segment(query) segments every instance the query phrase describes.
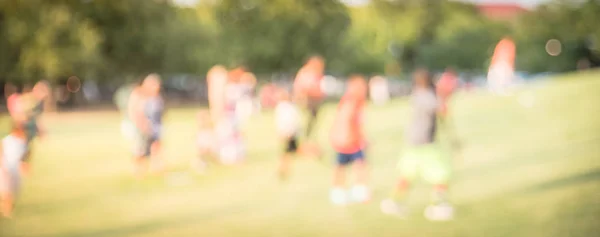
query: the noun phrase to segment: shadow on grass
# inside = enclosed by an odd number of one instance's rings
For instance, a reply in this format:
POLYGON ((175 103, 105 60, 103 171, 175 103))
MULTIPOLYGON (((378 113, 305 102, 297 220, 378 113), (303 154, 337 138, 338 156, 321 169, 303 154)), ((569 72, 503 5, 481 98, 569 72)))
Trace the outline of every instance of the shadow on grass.
POLYGON ((179 214, 169 215, 163 218, 156 218, 152 220, 144 221, 138 224, 101 229, 85 231, 78 231, 58 233, 54 234, 44 235, 41 237, 78 237, 82 236, 91 237, 111 237, 122 236, 141 235, 167 228, 171 228, 188 225, 196 223, 200 224, 204 220, 218 219, 224 216, 232 215, 237 213, 246 211, 251 208, 256 208, 256 206, 246 205, 241 204, 236 206, 203 211, 202 213, 198 212, 191 212, 179 214))
POLYGON ((472 179, 484 175, 488 175, 493 173, 506 172, 507 169, 513 169, 517 167, 541 163, 564 158, 563 156, 551 155, 549 158, 548 154, 555 154, 568 151, 575 149, 587 149, 596 145, 600 141, 600 137, 595 137, 571 143, 568 145, 557 147, 551 147, 534 151, 508 159, 500 159, 492 161, 476 166, 463 169, 457 170, 456 175, 456 180, 465 179, 472 179))
POLYGON ((538 192, 545 191, 558 188, 593 181, 600 181, 600 169, 584 173, 566 177, 538 184, 521 189, 518 193, 524 193, 526 194, 538 192))

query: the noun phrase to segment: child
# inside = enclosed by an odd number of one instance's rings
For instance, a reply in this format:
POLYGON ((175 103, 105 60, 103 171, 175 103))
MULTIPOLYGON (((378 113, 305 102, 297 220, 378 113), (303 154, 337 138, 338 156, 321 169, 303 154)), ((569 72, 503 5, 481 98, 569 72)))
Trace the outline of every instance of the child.
POLYGON ((458 87, 458 80, 456 74, 452 68, 448 68, 442 75, 436 86, 436 93, 439 99, 440 103, 440 115, 442 119, 447 117, 448 111, 448 104, 450 99, 452 95, 458 87))
POLYGON ((280 179, 286 179, 288 175, 291 160, 291 156, 297 154, 299 146, 298 141, 298 134, 301 124, 301 114, 298 107, 292 102, 289 93, 284 89, 279 89, 278 94, 277 92, 278 102, 275 111, 276 127, 278 135, 284 143, 284 152, 281 157, 279 169, 278 171, 280 179))
POLYGON ((385 200, 381 203, 381 208, 384 213, 389 214, 393 214, 406 215, 406 209, 402 204, 405 200, 410 185, 412 181, 419 176, 434 186, 432 204, 425 210, 425 216, 431 220, 447 220, 452 218, 453 214, 452 206, 447 203, 446 196, 447 185, 450 175, 450 164, 448 158, 434 141, 436 133, 436 116, 440 107, 430 75, 425 69, 416 70, 414 77, 415 83, 411 98, 411 102, 413 117, 407 132, 406 137, 407 147, 399 163, 399 167, 401 176, 394 191, 393 198, 385 200))
POLYGON ((243 91, 239 83, 239 71, 235 69, 230 75, 224 89, 224 109, 221 116, 216 125, 216 130, 219 142, 219 156, 221 160, 221 163, 228 165, 240 164, 245 158, 245 151, 244 140, 240 128, 239 118, 235 115, 237 110, 236 105, 243 91))
POLYGON ((365 79, 360 76, 354 76, 350 78, 346 92, 339 104, 334 123, 331 138, 332 145, 337 154, 337 165, 334 172, 333 188, 330 194, 331 201, 337 205, 345 205, 348 201, 346 193, 344 189, 345 183, 345 173, 348 166, 353 164, 357 174, 357 182, 350 192, 352 201, 365 202, 369 199, 369 191, 366 186, 367 178, 367 167, 364 154, 365 143, 365 138, 362 131, 362 114, 367 92, 367 85, 365 79))
POLYGON ((305 135, 307 139, 305 142, 307 147, 309 146, 314 150, 320 150, 315 139, 310 137, 316 125, 320 108, 325 98, 325 95, 321 88, 321 84, 323 80, 325 67, 325 60, 319 56, 312 56, 298 72, 293 83, 294 96, 297 103, 305 105, 309 113, 308 121, 307 121, 305 129, 306 129, 305 135))
POLYGON ((12 213, 15 199, 19 191, 21 178, 21 164, 27 152, 27 136, 22 126, 15 126, 11 133, 3 139, 0 148, 0 174, 0 212, 4 217, 8 218, 12 217, 12 213))
POLYGON ((9 108, 13 122, 17 123, 17 126, 21 127, 25 130, 27 145, 27 151, 21 164, 22 170, 24 175, 29 175, 30 167, 33 141, 36 137, 40 137, 44 136, 46 130, 42 118, 41 118, 44 110, 43 106, 49 92, 49 88, 47 82, 43 81, 38 81, 30 91, 11 98, 11 105, 9 108))
POLYGON ((129 112, 129 117, 132 121, 136 129, 136 133, 134 137, 135 142, 134 157, 137 177, 141 177, 146 171, 148 161, 152 161, 150 169, 155 172, 160 172, 163 168, 162 161, 159 157, 161 152, 161 148, 162 120, 164 112, 164 101, 160 95, 161 83, 160 77, 156 74, 149 74, 143 81, 141 86, 130 95, 128 108, 129 112))
POLYGON ((205 169, 207 164, 206 162, 208 157, 215 154, 216 149, 217 150, 213 123, 210 114, 207 110, 201 110, 198 115, 198 120, 199 128, 197 140, 198 150, 198 158, 193 160, 192 166, 198 171, 201 172, 205 169))

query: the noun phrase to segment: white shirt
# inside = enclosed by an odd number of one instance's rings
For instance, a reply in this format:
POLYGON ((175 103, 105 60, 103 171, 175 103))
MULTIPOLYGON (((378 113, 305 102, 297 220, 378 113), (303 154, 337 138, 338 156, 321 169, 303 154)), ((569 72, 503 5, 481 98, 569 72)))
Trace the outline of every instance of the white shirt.
POLYGON ((24 139, 17 138, 11 135, 7 135, 2 141, 2 147, 3 151, 2 155, 3 161, 3 165, 10 167, 19 167, 21 160, 25 154, 27 150, 27 145, 24 139))
POLYGON ((300 128, 301 124, 301 115, 299 110, 297 106, 291 102, 287 101, 277 103, 275 110, 275 115, 277 132, 280 136, 289 137, 296 135, 300 128))

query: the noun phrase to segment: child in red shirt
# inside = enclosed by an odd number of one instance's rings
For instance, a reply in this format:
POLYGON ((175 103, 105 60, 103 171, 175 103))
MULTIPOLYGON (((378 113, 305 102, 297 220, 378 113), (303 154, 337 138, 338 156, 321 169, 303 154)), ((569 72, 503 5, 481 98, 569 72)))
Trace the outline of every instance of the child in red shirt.
POLYGON ((440 115, 445 118, 448 113, 448 105, 450 98, 458 86, 458 79, 455 72, 452 68, 448 68, 445 73, 443 73, 441 77, 436 86, 436 93, 440 101, 440 115))
POLYGON ((334 186, 330 194, 331 201, 337 205, 345 205, 348 201, 348 197, 344 189, 346 179, 345 174, 347 166, 353 164, 357 172, 357 182, 350 192, 350 197, 352 201, 361 202, 366 202, 369 198, 369 192, 366 186, 367 172, 367 167, 364 154, 365 138, 362 129, 363 124, 362 115, 367 92, 367 84, 364 78, 360 76, 354 76, 349 79, 347 90, 345 94, 339 103, 331 135, 331 143, 334 149, 337 153, 337 165, 334 172, 334 186))

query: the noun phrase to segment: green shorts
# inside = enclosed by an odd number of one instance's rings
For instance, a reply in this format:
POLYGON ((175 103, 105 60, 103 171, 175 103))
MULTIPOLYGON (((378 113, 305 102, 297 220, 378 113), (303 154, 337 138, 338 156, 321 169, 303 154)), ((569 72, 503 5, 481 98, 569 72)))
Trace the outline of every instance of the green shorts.
POLYGON ((450 180, 452 168, 451 165, 451 156, 444 148, 437 144, 430 144, 424 145, 408 147, 402 156, 398 164, 398 168, 402 178, 412 181, 419 177, 431 184, 437 185, 440 184, 447 184, 450 180))

